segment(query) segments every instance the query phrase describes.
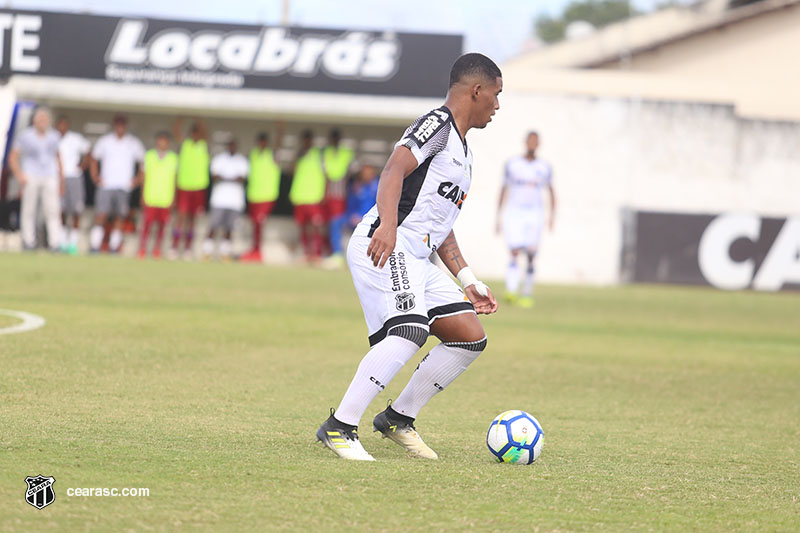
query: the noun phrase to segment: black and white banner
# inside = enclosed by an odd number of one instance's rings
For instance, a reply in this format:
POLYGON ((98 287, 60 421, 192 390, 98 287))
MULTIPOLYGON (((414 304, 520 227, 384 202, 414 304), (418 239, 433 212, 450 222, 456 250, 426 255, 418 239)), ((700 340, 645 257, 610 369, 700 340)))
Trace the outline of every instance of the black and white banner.
POLYGON ((729 213, 717 215, 705 215, 645 212, 635 212, 629 220, 622 260, 623 278, 636 282, 694 284, 704 284, 727 290, 752 289, 766 291, 800 289, 800 216, 784 218, 771 218, 749 213, 729 213))
POLYGON ((453 62, 462 52, 462 36, 239 25, 10 10, 0 11, 0 34, 2 47, 0 75, 6 78, 16 73, 137 83, 228 88, 244 88, 426 97, 440 97, 446 94, 449 70, 453 62))

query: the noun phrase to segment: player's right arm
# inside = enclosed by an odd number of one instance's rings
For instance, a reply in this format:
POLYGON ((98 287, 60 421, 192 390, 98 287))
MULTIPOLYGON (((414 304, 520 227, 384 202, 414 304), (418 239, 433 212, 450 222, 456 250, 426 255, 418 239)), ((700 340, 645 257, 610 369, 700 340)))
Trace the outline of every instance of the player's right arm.
POLYGON ((380 224, 374 232, 367 250, 367 254, 372 260, 374 265, 382 269, 392 252, 396 243, 396 237, 398 222, 398 207, 401 195, 403 181, 419 164, 411 150, 405 146, 397 146, 392 153, 381 174, 378 187, 377 202, 380 224))
POLYGON ((91 179, 96 186, 100 186, 99 170, 98 161, 92 155, 90 158, 90 162, 89 166, 91 179))
POLYGON ((20 162, 20 151, 18 147, 14 147, 11 151, 9 155, 9 167, 14 176, 15 176, 21 187, 24 187, 28 179, 26 175, 22 172, 20 162))
POLYGON ((90 177, 94 184, 98 187, 101 185, 101 179, 100 181, 98 160, 101 158, 105 140, 102 136, 95 145, 90 155, 89 164, 90 177))
POLYGON ((501 188, 497 210, 496 221, 496 232, 500 233, 502 229, 502 211, 507 189, 507 187, 504 183, 501 188))
POLYGON ((402 193, 403 180, 425 161, 439 153, 446 145, 451 126, 448 113, 440 109, 436 109, 418 118, 405 132, 403 137, 396 145, 380 177, 377 195, 377 202, 380 224, 373 233, 367 254, 372 260, 374 265, 382 268, 392 253, 395 245, 398 222, 398 209, 402 193))

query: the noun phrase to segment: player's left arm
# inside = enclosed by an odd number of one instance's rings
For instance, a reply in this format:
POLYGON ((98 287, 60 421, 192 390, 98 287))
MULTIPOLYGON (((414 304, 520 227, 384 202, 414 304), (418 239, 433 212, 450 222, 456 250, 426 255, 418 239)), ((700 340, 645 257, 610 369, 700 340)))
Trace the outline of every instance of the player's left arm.
POLYGON ((85 137, 81 137, 82 141, 81 155, 81 159, 79 163, 79 167, 82 171, 86 171, 89 167, 91 156, 91 145, 85 137))
POLYGON ((65 179, 63 169, 62 161, 59 153, 56 151, 56 157, 58 173, 59 189, 59 195, 63 196, 65 192, 65 179))
POLYGON ((496 312, 498 307, 496 299, 489 288, 474 275, 463 257, 453 231, 449 234, 437 251, 439 257, 451 273, 461 282, 466 295, 475 307, 476 312, 480 314, 490 314, 496 312))
POLYGON ((552 182, 548 185, 548 189, 550 201, 550 211, 548 223, 548 230, 553 231, 555 217, 556 211, 556 197, 552 182))

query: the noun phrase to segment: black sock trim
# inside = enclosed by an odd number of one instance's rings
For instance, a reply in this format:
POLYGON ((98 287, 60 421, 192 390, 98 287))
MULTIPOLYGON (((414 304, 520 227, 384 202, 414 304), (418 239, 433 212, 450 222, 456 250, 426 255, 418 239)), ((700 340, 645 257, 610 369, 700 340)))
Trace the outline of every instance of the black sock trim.
POLYGON ((482 352, 486 348, 487 344, 487 337, 485 337, 477 341, 467 342, 445 342, 443 343, 445 346, 459 348, 471 351, 482 352))
POLYGON ((415 418, 410 417, 397 412, 390 406, 388 406, 386 412, 387 410, 387 417, 392 420, 395 421, 403 422, 409 425, 413 425, 415 418))
POLYGON ((340 429, 347 431, 356 431, 358 426, 347 424, 343 422, 338 419, 332 414, 329 419, 331 426, 340 429))

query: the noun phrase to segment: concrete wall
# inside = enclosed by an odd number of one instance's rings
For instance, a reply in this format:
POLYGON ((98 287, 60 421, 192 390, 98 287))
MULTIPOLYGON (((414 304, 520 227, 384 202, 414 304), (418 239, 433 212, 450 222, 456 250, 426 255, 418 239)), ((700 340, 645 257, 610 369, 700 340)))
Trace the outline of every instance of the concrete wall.
POLYGON ((610 284, 618 282, 622 232, 622 209, 628 208, 683 212, 704 212, 746 211, 765 215, 784 216, 800 213, 800 123, 774 122, 743 119, 734 114, 732 106, 706 104, 650 102, 622 99, 511 93, 501 95, 501 109, 486 130, 470 132, 468 138, 475 156, 473 184, 456 230, 469 262, 481 276, 501 278, 508 258, 502 238, 493 231, 504 160, 522 151, 525 132, 536 128, 541 134, 540 156, 552 162, 559 205, 554 233, 545 233, 538 264, 539 280, 550 282, 610 284))
POLYGON ((504 78, 510 87, 547 91, 553 89, 565 93, 612 97, 629 95, 670 100, 712 101, 734 104, 739 114, 755 118, 800 121, 800 101, 797 97, 797 88, 800 84, 800 63, 796 59, 800 53, 800 0, 767 0, 729 11, 700 8, 672 8, 611 25, 586 38, 564 41, 513 59, 503 65, 504 78))

